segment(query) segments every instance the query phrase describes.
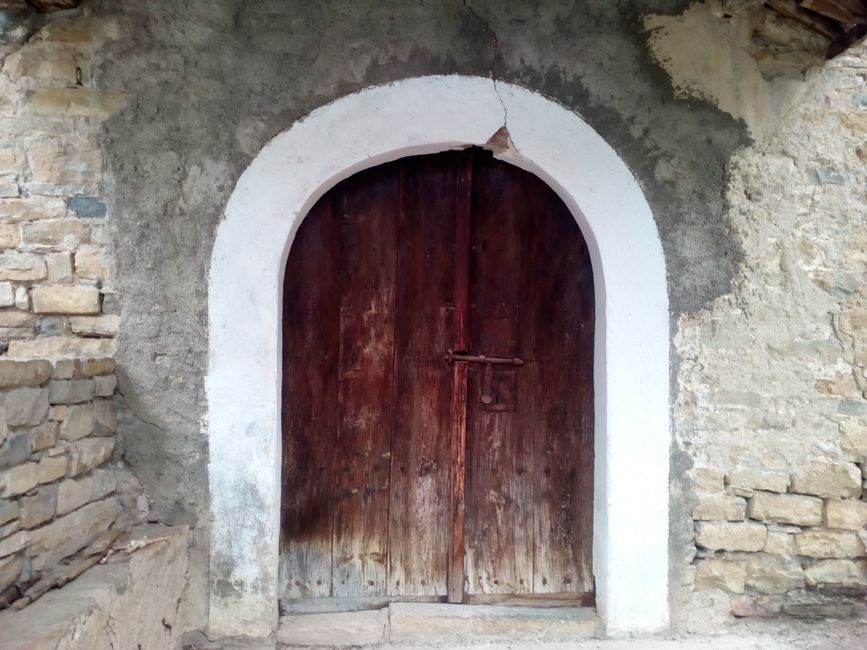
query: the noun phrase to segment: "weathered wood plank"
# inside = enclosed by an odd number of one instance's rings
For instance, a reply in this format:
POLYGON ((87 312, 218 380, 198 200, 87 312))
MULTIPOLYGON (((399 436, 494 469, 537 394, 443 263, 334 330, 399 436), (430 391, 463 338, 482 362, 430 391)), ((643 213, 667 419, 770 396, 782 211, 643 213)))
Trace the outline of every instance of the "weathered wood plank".
POLYGON ((388 593, 393 596, 446 594, 450 522, 448 505, 450 476, 449 435, 451 383, 443 352, 451 345, 453 277, 449 271, 454 264, 455 158, 446 154, 405 159, 401 164, 401 207, 398 220, 398 239, 399 243, 396 299, 394 428, 392 450, 388 593))
POLYGON ((333 597, 381 596, 386 594, 389 485, 393 397, 394 309, 396 260, 396 226, 399 201, 399 177, 392 166, 383 166, 357 174, 342 185, 342 292, 340 314, 340 351, 338 409, 337 467, 333 545, 334 558, 333 597))
POLYGON ((333 456, 336 440, 337 372, 339 341, 340 249, 340 222, 332 197, 325 197, 317 203, 299 228, 287 262, 284 287, 283 336, 283 440, 281 548, 280 559, 280 597, 321 597, 330 595, 332 578, 332 522, 334 477, 333 456))

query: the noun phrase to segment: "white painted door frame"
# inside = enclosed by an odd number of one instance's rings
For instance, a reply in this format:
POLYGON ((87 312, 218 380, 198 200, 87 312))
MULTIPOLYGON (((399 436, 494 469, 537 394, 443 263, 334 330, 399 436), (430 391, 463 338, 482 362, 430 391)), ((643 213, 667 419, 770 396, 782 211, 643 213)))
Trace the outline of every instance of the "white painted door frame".
POLYGON ((209 443, 209 476, 211 511, 209 632, 214 636, 267 636, 277 625, 278 544, 280 529, 282 284, 287 255, 301 220, 325 191, 357 171, 406 156, 486 143, 504 125, 514 145, 500 157, 542 178, 559 194, 576 218, 592 255, 596 297, 595 370, 594 571, 599 612, 609 635, 656 632, 668 627, 668 530, 670 434, 669 403, 669 316, 665 265, 661 243, 651 211, 634 177, 613 149, 576 114, 530 90, 480 77, 430 76, 367 89, 321 107, 269 142, 239 179, 216 235, 209 276, 209 363, 206 384, 209 409, 204 424, 209 443))

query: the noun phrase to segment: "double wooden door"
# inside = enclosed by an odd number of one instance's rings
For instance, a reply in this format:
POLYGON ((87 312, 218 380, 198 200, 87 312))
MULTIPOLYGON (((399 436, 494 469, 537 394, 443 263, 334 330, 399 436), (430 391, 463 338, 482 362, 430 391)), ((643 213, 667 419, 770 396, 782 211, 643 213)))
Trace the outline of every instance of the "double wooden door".
POLYGON ((573 216, 552 190, 535 176, 496 160, 484 150, 471 150, 404 159, 359 173, 332 189, 314 206, 297 233, 288 259, 284 287, 283 474, 280 570, 281 598, 426 598, 456 602, 496 602, 511 596, 591 599, 593 590, 591 566, 593 482, 593 280, 587 249, 573 216))

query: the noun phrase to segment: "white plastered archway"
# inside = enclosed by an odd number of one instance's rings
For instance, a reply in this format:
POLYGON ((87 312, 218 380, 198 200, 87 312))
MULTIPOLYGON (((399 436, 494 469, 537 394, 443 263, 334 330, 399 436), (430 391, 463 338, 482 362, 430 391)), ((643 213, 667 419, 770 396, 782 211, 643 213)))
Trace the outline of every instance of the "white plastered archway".
POLYGON ((277 588, 281 461, 281 290, 286 259, 297 227, 315 201, 338 182, 359 170, 402 157, 485 143, 505 122, 515 148, 508 160, 544 179, 564 200, 580 225, 592 255, 597 306, 595 362, 596 442, 593 552, 599 613, 610 635, 657 632, 668 626, 669 312, 663 252, 651 211, 634 177, 613 149, 577 115, 542 96, 516 86, 478 77, 430 76, 370 88, 323 106, 268 143, 239 179, 216 235, 209 277, 209 365, 206 383, 211 513, 209 632, 215 636, 268 636, 277 624, 277 588))

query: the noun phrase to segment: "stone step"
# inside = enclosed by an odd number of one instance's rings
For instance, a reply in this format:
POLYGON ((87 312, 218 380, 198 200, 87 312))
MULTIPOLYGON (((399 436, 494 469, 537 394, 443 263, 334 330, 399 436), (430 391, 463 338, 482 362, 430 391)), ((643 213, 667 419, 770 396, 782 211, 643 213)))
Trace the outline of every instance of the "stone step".
POLYGON ((331 613, 300 614, 281 617, 277 638, 278 645, 291 646, 323 646, 340 647, 421 641, 432 643, 495 641, 510 641, 527 643, 557 641, 575 641, 596 636, 600 630, 598 618, 594 610, 587 608, 543 608, 427 603, 392 603, 387 607, 377 610, 331 613))

